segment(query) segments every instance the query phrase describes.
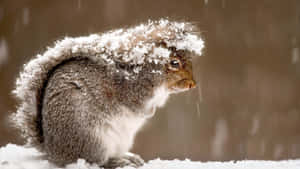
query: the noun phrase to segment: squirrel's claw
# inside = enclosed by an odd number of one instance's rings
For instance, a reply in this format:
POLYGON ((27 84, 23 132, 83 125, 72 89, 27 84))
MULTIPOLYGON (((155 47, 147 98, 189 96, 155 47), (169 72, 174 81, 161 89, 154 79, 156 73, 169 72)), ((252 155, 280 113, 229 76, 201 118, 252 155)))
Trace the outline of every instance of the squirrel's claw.
POLYGON ((138 155, 131 153, 127 152, 123 157, 116 158, 118 157, 110 158, 106 164, 101 167, 104 167, 106 169, 115 169, 119 167, 131 166, 137 168, 143 165, 144 164, 144 160, 138 155))

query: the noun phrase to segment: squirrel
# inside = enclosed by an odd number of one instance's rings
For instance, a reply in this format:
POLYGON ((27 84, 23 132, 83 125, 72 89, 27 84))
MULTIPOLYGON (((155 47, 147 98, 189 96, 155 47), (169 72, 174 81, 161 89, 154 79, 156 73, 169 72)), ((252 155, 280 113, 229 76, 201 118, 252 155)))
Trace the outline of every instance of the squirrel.
POLYGON ((196 86, 192 71, 192 57, 201 55, 204 44, 196 27, 188 22, 179 22, 162 19, 151 21, 123 29, 112 30, 104 33, 93 34, 83 37, 67 37, 57 41, 53 47, 49 47, 43 54, 39 54, 27 63, 16 82, 16 87, 13 92, 19 101, 16 113, 12 114, 12 121, 21 131, 28 145, 35 147, 46 155, 47 159, 57 165, 62 166, 74 162, 81 158, 105 168, 115 168, 129 165, 135 167, 143 166, 144 161, 138 155, 128 152, 132 146, 135 135, 147 120, 155 114, 156 108, 164 105, 170 94, 185 91, 196 86))

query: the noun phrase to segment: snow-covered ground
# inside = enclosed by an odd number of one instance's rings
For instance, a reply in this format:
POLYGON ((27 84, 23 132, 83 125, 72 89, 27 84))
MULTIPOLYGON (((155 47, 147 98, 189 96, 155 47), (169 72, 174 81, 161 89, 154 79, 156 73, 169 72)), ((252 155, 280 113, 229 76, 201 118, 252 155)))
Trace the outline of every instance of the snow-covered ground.
MULTIPOLYGON (((244 161, 232 162, 234 161, 226 162, 195 162, 188 160, 181 161, 179 160, 168 161, 157 159, 149 162, 139 169, 300 169, 300 160, 276 161, 244 161)), ((60 169, 46 160, 45 161, 39 152, 33 148, 27 148, 11 144, 8 144, 7 146, 0 148, 0 169, 60 169)), ((77 163, 71 164, 65 167, 68 169, 100 169, 96 165, 92 165, 87 163, 83 160, 78 160, 77 163)), ((130 167, 126 167, 123 169, 135 169, 130 167)))

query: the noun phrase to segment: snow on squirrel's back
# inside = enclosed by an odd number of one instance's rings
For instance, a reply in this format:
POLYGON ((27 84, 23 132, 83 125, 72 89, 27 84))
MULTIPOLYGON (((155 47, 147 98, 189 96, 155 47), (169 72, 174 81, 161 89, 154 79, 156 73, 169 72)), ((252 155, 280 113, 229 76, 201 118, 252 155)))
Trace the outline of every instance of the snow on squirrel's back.
MULTIPOLYGON (((227 162, 195 162, 188 160, 181 161, 179 160, 166 161, 164 160, 157 159, 151 161, 147 163, 138 169, 300 169, 300 160, 276 161, 241 161, 235 162, 231 161, 227 162)), ((57 167, 49 162, 47 160, 43 159, 43 155, 33 148, 26 148, 22 146, 12 145, 14 144, 9 144, 4 147, 0 148, 0 168, 3 169, 62 169, 57 167)), ((70 164, 65 167, 65 169, 100 169, 97 165, 93 164, 88 164, 85 160, 79 159, 76 163, 70 164)), ((126 167, 123 169, 135 169, 132 167, 126 167)))

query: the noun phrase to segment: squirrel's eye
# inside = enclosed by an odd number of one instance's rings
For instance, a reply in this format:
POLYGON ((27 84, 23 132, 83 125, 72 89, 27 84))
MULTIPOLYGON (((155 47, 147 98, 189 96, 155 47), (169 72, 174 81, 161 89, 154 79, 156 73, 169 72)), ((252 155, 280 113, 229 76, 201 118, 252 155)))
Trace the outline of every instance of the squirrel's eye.
POLYGON ((170 69, 175 70, 179 69, 180 67, 180 61, 176 59, 172 60, 170 62, 170 69))
POLYGON ((170 62, 173 67, 179 67, 179 61, 177 60, 171 60, 171 62, 170 62))

